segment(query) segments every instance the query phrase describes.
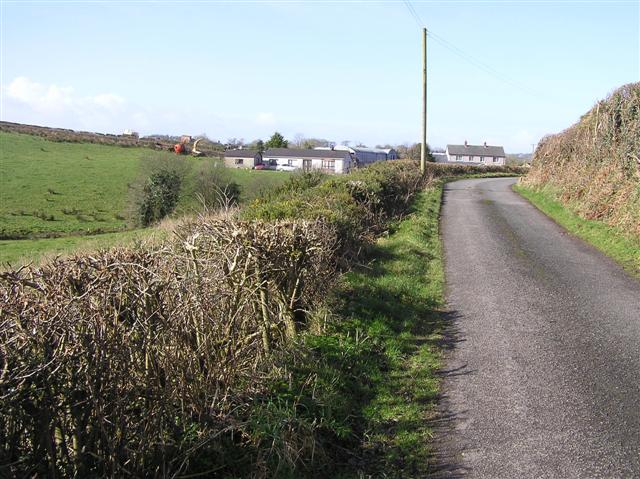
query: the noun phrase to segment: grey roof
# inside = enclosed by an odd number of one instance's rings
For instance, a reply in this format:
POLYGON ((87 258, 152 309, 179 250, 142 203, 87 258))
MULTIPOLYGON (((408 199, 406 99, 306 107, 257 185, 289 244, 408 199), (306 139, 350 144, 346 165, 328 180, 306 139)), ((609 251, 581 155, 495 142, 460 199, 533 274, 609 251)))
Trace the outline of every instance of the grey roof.
POLYGON ((257 150, 241 149, 236 149, 234 150, 228 150, 224 152, 224 157, 247 158, 253 158, 259 153, 257 150))
POLYGON ((502 146, 498 146, 468 145, 469 146, 461 145, 447 145, 447 150, 449 154, 456 155, 483 156, 506 157, 504 150, 502 146))
POLYGON ((266 150, 263 154, 264 157, 284 157, 307 158, 321 158, 342 159, 350 155, 348 151, 332 150, 301 149, 275 148, 266 150))
POLYGON ((352 149, 356 152, 365 152, 383 154, 387 154, 387 155, 392 151, 396 151, 393 149, 369 148, 367 147, 352 147, 352 149))

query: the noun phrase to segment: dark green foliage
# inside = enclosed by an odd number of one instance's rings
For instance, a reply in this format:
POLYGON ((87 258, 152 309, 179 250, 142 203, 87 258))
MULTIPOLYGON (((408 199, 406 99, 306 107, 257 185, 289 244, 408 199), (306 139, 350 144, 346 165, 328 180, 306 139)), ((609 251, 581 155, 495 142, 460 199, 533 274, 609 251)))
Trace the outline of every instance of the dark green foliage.
POLYGON ((288 141, 284 139, 284 138, 280 133, 276 131, 271 137, 264 145, 265 149, 272 148, 288 148, 288 141))
POLYGON ((181 180, 177 173, 168 171, 161 171, 151 175, 144 186, 141 201, 139 205, 138 214, 139 221, 142 226, 147 226, 160 220, 172 212, 178 202, 181 184, 181 180))

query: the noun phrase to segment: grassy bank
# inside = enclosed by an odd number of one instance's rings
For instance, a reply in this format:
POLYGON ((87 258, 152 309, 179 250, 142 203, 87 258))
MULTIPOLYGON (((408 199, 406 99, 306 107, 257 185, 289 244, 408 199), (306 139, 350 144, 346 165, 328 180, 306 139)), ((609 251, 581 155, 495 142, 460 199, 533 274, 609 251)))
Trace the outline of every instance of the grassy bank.
POLYGON ((627 271, 633 275, 640 278, 640 238, 635 238, 625 234, 619 229, 607 225, 599 221, 583 219, 571 211, 570 206, 566 207, 561 204, 553 190, 546 188, 535 188, 517 184, 514 189, 539 209, 570 232, 584 240, 615 260, 627 271))
POLYGON ((316 459, 309 462, 309 457, 300 457, 299 463, 286 464, 281 454, 270 458, 272 470, 281 470, 273 477, 332 477, 349 478, 372 477, 402 478, 423 477, 429 470, 431 428, 428 423, 434 412, 438 389, 436 372, 440 365, 444 274, 438 228, 441 183, 437 182, 417 197, 405 218, 390 228, 392 232, 368 248, 366 263, 343 275, 330 295, 325 315, 301 339, 301 343, 284 363, 291 376, 289 383, 276 382, 254 415, 259 426, 251 432, 255 441, 271 440, 281 448, 281 424, 287 424, 291 431, 287 440, 290 449, 305 443, 304 430, 316 430, 316 459))
POLYGON ((348 274, 345 279, 345 288, 342 294, 345 299, 344 311, 355 325, 360 325, 372 342, 382 345, 385 360, 376 366, 369 376, 376 379, 371 400, 363 409, 363 416, 367 425, 366 440, 363 445, 369 466, 364 470, 377 477, 421 477, 428 469, 429 440, 431 433, 428 422, 436 401, 438 381, 435 375, 440 359, 440 332, 443 326, 441 310, 444 304, 443 291, 444 278, 440 240, 438 234, 438 220, 441 192, 441 182, 418 196, 410 216, 400 223, 396 232, 376 244, 369 267, 348 274))
POLYGON ((544 137, 537 146, 530 171, 524 183, 531 188, 553 188, 556 200, 584 219, 599 221, 636 237, 640 237, 640 170, 638 162, 638 152, 640 148, 640 82, 623 85, 598 102, 573 125, 559 133, 544 137))

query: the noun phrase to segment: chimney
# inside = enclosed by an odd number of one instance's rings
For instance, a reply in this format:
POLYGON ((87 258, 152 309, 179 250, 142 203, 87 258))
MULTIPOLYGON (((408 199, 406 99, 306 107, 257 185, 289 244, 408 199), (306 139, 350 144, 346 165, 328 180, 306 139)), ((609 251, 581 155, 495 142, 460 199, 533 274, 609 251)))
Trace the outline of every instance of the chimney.
POLYGON ((487 148, 487 144, 485 140, 484 144, 484 148, 487 148))
POLYGON ((468 145, 467 140, 465 140, 464 145, 466 148, 468 145))

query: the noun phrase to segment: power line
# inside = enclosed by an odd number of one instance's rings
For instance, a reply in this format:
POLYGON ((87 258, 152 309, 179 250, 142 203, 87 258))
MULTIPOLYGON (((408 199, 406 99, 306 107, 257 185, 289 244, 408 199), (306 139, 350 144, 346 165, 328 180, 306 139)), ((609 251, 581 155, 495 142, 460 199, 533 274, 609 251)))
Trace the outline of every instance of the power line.
POLYGON ((419 15, 411 3, 407 0, 403 0, 404 3, 407 8, 419 27, 424 29, 424 25, 419 15))
POLYGON ((543 97, 545 96, 533 89, 504 74, 487 64, 467 53, 439 35, 436 34, 432 31, 428 31, 428 36, 445 48, 476 67, 493 76, 499 80, 510 85, 511 86, 524 92, 537 97, 543 97))
MULTIPOLYGON (((546 97, 535 90, 500 72, 486 63, 476 58, 458 47, 441 36, 435 33, 431 30, 427 29, 427 35, 443 47, 474 66, 479 69, 505 83, 527 94, 540 98, 546 97)), ((419 15, 409 0, 403 0, 403 2, 409 12, 420 28, 426 28, 419 15)))

